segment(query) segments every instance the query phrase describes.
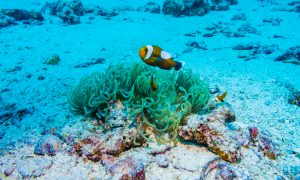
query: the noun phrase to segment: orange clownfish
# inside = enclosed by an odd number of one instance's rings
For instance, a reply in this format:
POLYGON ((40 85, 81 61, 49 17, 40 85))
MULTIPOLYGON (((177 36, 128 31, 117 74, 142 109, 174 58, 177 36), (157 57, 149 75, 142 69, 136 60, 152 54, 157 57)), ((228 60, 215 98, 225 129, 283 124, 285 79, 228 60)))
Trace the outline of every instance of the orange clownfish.
POLYGON ((217 102, 224 102, 224 100, 227 95, 227 91, 222 94, 217 96, 215 99, 217 102))
POLYGON ((169 70, 173 68, 175 68, 176 71, 180 69, 185 63, 184 62, 174 61, 172 56, 167 52, 162 49, 158 46, 152 45, 148 45, 143 47, 139 49, 139 55, 143 61, 147 64, 152 66, 161 68, 162 69, 169 70))

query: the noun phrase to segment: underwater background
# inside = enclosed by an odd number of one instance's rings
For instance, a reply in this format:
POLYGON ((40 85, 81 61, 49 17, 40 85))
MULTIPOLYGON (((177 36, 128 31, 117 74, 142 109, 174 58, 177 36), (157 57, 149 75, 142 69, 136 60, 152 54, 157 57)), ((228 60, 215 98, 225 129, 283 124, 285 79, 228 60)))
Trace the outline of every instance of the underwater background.
POLYGON ((0 6, 0 179, 223 179, 300 179, 300 1, 294 0, 112 0, 60 0, 56 1, 44 0, 1 0, 0 6), (149 54, 154 61, 149 64, 142 62, 148 58, 141 57, 141 48, 159 47, 173 56, 166 61, 162 54, 149 54), (182 67, 178 70, 173 66, 168 70, 163 69, 159 62, 182 63, 182 67))

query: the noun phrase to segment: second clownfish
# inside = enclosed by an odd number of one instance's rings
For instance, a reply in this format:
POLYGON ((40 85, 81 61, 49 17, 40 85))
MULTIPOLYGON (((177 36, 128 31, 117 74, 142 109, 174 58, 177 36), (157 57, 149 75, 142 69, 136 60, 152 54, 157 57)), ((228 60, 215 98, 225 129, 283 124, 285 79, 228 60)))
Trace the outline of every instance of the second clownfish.
POLYGON ((152 45, 148 45, 141 48, 140 47, 139 54, 140 58, 147 64, 152 66, 161 68, 162 69, 169 70, 173 68, 177 71, 186 63, 177 61, 172 60, 175 59, 167 52, 162 49, 158 46, 152 45))

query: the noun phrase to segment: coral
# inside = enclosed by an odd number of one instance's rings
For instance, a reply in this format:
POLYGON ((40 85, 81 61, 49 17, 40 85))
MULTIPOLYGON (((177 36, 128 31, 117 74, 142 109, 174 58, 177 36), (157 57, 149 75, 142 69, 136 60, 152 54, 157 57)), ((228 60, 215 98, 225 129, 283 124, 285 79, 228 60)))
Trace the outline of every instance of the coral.
POLYGON ((35 154, 39 155, 43 155, 48 154, 46 155, 52 156, 56 155, 59 150, 60 150, 61 146, 61 142, 59 138, 51 134, 48 134, 39 139, 39 140, 35 146, 34 151, 35 154))
POLYGON ((233 15, 231 19, 233 21, 246 21, 247 19, 247 17, 245 13, 240 13, 233 15))
POLYGON ((57 65, 60 61, 60 57, 57 55, 53 55, 52 57, 46 60, 45 60, 44 64, 51 65, 57 65))
POLYGON ((241 145, 235 140, 237 139, 231 131, 226 127, 226 123, 234 121, 235 119, 234 113, 229 105, 225 103, 226 104, 218 105, 210 114, 206 115, 191 115, 188 119, 186 124, 179 127, 179 136, 185 140, 194 140, 199 143, 206 144, 210 150, 219 155, 225 160, 232 162, 237 162, 240 158, 240 150, 241 145))
POLYGON ((125 64, 112 65, 104 72, 95 73, 89 76, 82 78, 78 85, 72 91, 68 97, 68 100, 71 106, 71 110, 74 114, 87 116, 104 120, 109 113, 110 102, 120 100, 129 111, 131 118, 136 120, 138 134, 140 134, 145 140, 152 141, 146 135, 149 130, 153 131, 158 142, 162 143, 175 140, 177 136, 177 130, 184 117, 191 113, 198 113, 205 108, 211 96, 208 89, 208 85, 204 82, 195 74, 190 69, 183 70, 178 73, 174 71, 153 71, 153 68, 139 63, 131 65, 123 65, 125 64), (151 91, 150 80, 151 74, 159 88, 155 91, 151 91))

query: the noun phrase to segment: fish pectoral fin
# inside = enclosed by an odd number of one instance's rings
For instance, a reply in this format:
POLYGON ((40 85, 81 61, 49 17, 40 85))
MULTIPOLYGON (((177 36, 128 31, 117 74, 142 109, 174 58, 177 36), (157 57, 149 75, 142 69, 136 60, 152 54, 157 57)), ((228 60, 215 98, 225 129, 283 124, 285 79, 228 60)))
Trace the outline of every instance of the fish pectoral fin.
POLYGON ((154 60, 157 61, 162 61, 165 60, 159 57, 155 57, 154 60))

